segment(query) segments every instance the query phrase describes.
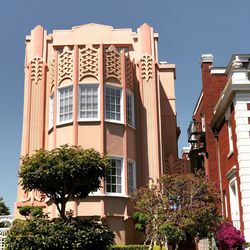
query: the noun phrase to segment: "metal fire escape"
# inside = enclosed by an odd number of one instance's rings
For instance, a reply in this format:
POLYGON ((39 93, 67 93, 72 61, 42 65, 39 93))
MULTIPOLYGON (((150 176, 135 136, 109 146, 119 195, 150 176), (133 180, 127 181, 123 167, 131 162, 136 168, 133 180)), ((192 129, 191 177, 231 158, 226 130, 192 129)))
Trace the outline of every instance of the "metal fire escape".
POLYGON ((192 172, 195 172, 201 169, 204 170, 204 156, 206 156, 206 152, 205 133, 205 129, 201 122, 199 122, 195 120, 191 121, 187 132, 188 134, 188 141, 191 145, 189 156, 191 163, 191 168, 192 172))

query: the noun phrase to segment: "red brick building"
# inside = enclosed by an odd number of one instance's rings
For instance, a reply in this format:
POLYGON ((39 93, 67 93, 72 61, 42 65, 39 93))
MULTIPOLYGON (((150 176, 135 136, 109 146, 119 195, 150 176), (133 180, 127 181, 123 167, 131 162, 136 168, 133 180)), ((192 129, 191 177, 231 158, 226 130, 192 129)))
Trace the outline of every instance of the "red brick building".
POLYGON ((188 131, 189 140, 191 147, 189 155, 193 171, 198 169, 203 168, 210 181, 215 182, 221 195, 221 209, 222 215, 232 221, 235 227, 241 230, 244 235, 247 242, 250 242, 250 73, 250 55, 246 54, 240 55, 233 55, 227 67, 213 67, 213 56, 210 54, 202 55, 201 61, 202 81, 202 90, 194 110, 193 116, 193 120, 190 124, 188 131))

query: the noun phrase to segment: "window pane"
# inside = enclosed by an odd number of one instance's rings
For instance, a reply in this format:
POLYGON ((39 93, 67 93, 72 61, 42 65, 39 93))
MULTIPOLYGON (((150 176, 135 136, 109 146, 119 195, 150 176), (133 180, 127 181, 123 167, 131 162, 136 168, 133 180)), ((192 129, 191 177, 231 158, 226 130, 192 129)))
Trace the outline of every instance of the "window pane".
POLYGON ((128 93, 127 92, 126 101, 126 108, 127 122, 129 125, 134 126, 134 101, 133 97, 134 98, 132 94, 128 93))
POLYGON ((79 110, 80 118, 90 119, 94 118, 98 118, 98 85, 84 85, 80 86, 80 96, 79 100, 80 100, 79 106, 79 110))
POLYGON ((60 122, 64 122, 72 119, 73 113, 73 100, 72 91, 72 87, 66 87, 68 88, 59 89, 59 109, 58 107, 59 113, 59 120, 60 122))
POLYGON ((121 89, 108 86, 106 86, 105 91, 105 95, 106 119, 108 119, 120 121, 121 119, 121 89))
POLYGON ((111 167, 110 168, 108 176, 106 178, 106 190, 107 192, 116 193, 121 193, 122 191, 122 160, 120 159, 111 159, 110 162, 111 167))

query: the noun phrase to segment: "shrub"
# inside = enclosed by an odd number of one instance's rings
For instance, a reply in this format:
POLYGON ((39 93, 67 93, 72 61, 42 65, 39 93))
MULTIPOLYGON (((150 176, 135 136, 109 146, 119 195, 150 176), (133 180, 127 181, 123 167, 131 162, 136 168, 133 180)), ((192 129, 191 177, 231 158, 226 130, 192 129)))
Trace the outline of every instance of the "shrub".
POLYGON ((216 240, 219 250, 227 250, 235 248, 240 249, 242 249, 242 246, 245 242, 244 236, 242 236, 240 230, 238 230, 229 222, 223 222, 217 231, 216 234, 216 240))
POLYGON ((50 250, 69 249, 73 250, 82 249, 99 249, 106 250, 114 241, 114 234, 105 226, 94 220, 82 220, 70 217, 63 220, 61 219, 56 219, 52 221, 49 221, 42 218, 33 217, 27 220, 16 220, 8 234, 6 240, 6 249, 9 250, 13 249, 18 250, 40 250, 45 249, 50 250))

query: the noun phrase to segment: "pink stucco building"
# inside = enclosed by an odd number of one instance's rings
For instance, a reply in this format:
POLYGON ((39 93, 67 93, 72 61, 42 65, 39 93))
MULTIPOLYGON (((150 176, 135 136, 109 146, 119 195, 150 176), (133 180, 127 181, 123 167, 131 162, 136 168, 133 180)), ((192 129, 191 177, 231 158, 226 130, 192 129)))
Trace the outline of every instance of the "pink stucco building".
MULTIPOLYGON (((175 95, 174 91, 175 64, 159 63, 158 58, 158 34, 153 32, 153 28, 144 23, 135 33, 130 29, 115 29, 110 26, 95 24, 88 24, 75 27, 69 30, 56 30, 50 35, 42 26, 37 26, 26 39, 23 123, 21 155, 32 154, 34 150, 42 148, 52 149, 66 143, 72 145, 81 145, 85 148, 94 148, 103 154, 108 154, 111 159, 111 167, 110 176, 103 181, 102 188, 89 196, 86 200, 69 202, 68 209, 72 209, 75 215, 82 216, 99 216, 108 223, 115 232, 117 243, 128 243, 135 242, 134 224, 132 219, 133 207, 129 198, 135 188, 147 184, 150 179, 156 180, 165 170, 165 163, 177 156, 177 147, 178 131, 176 125, 175 95)), ((35 191, 26 194, 19 185, 16 207, 30 204, 43 206, 51 218, 58 215, 55 205, 49 199, 41 203, 39 194, 35 191)), ((15 215, 19 216, 16 208, 15 215)))

